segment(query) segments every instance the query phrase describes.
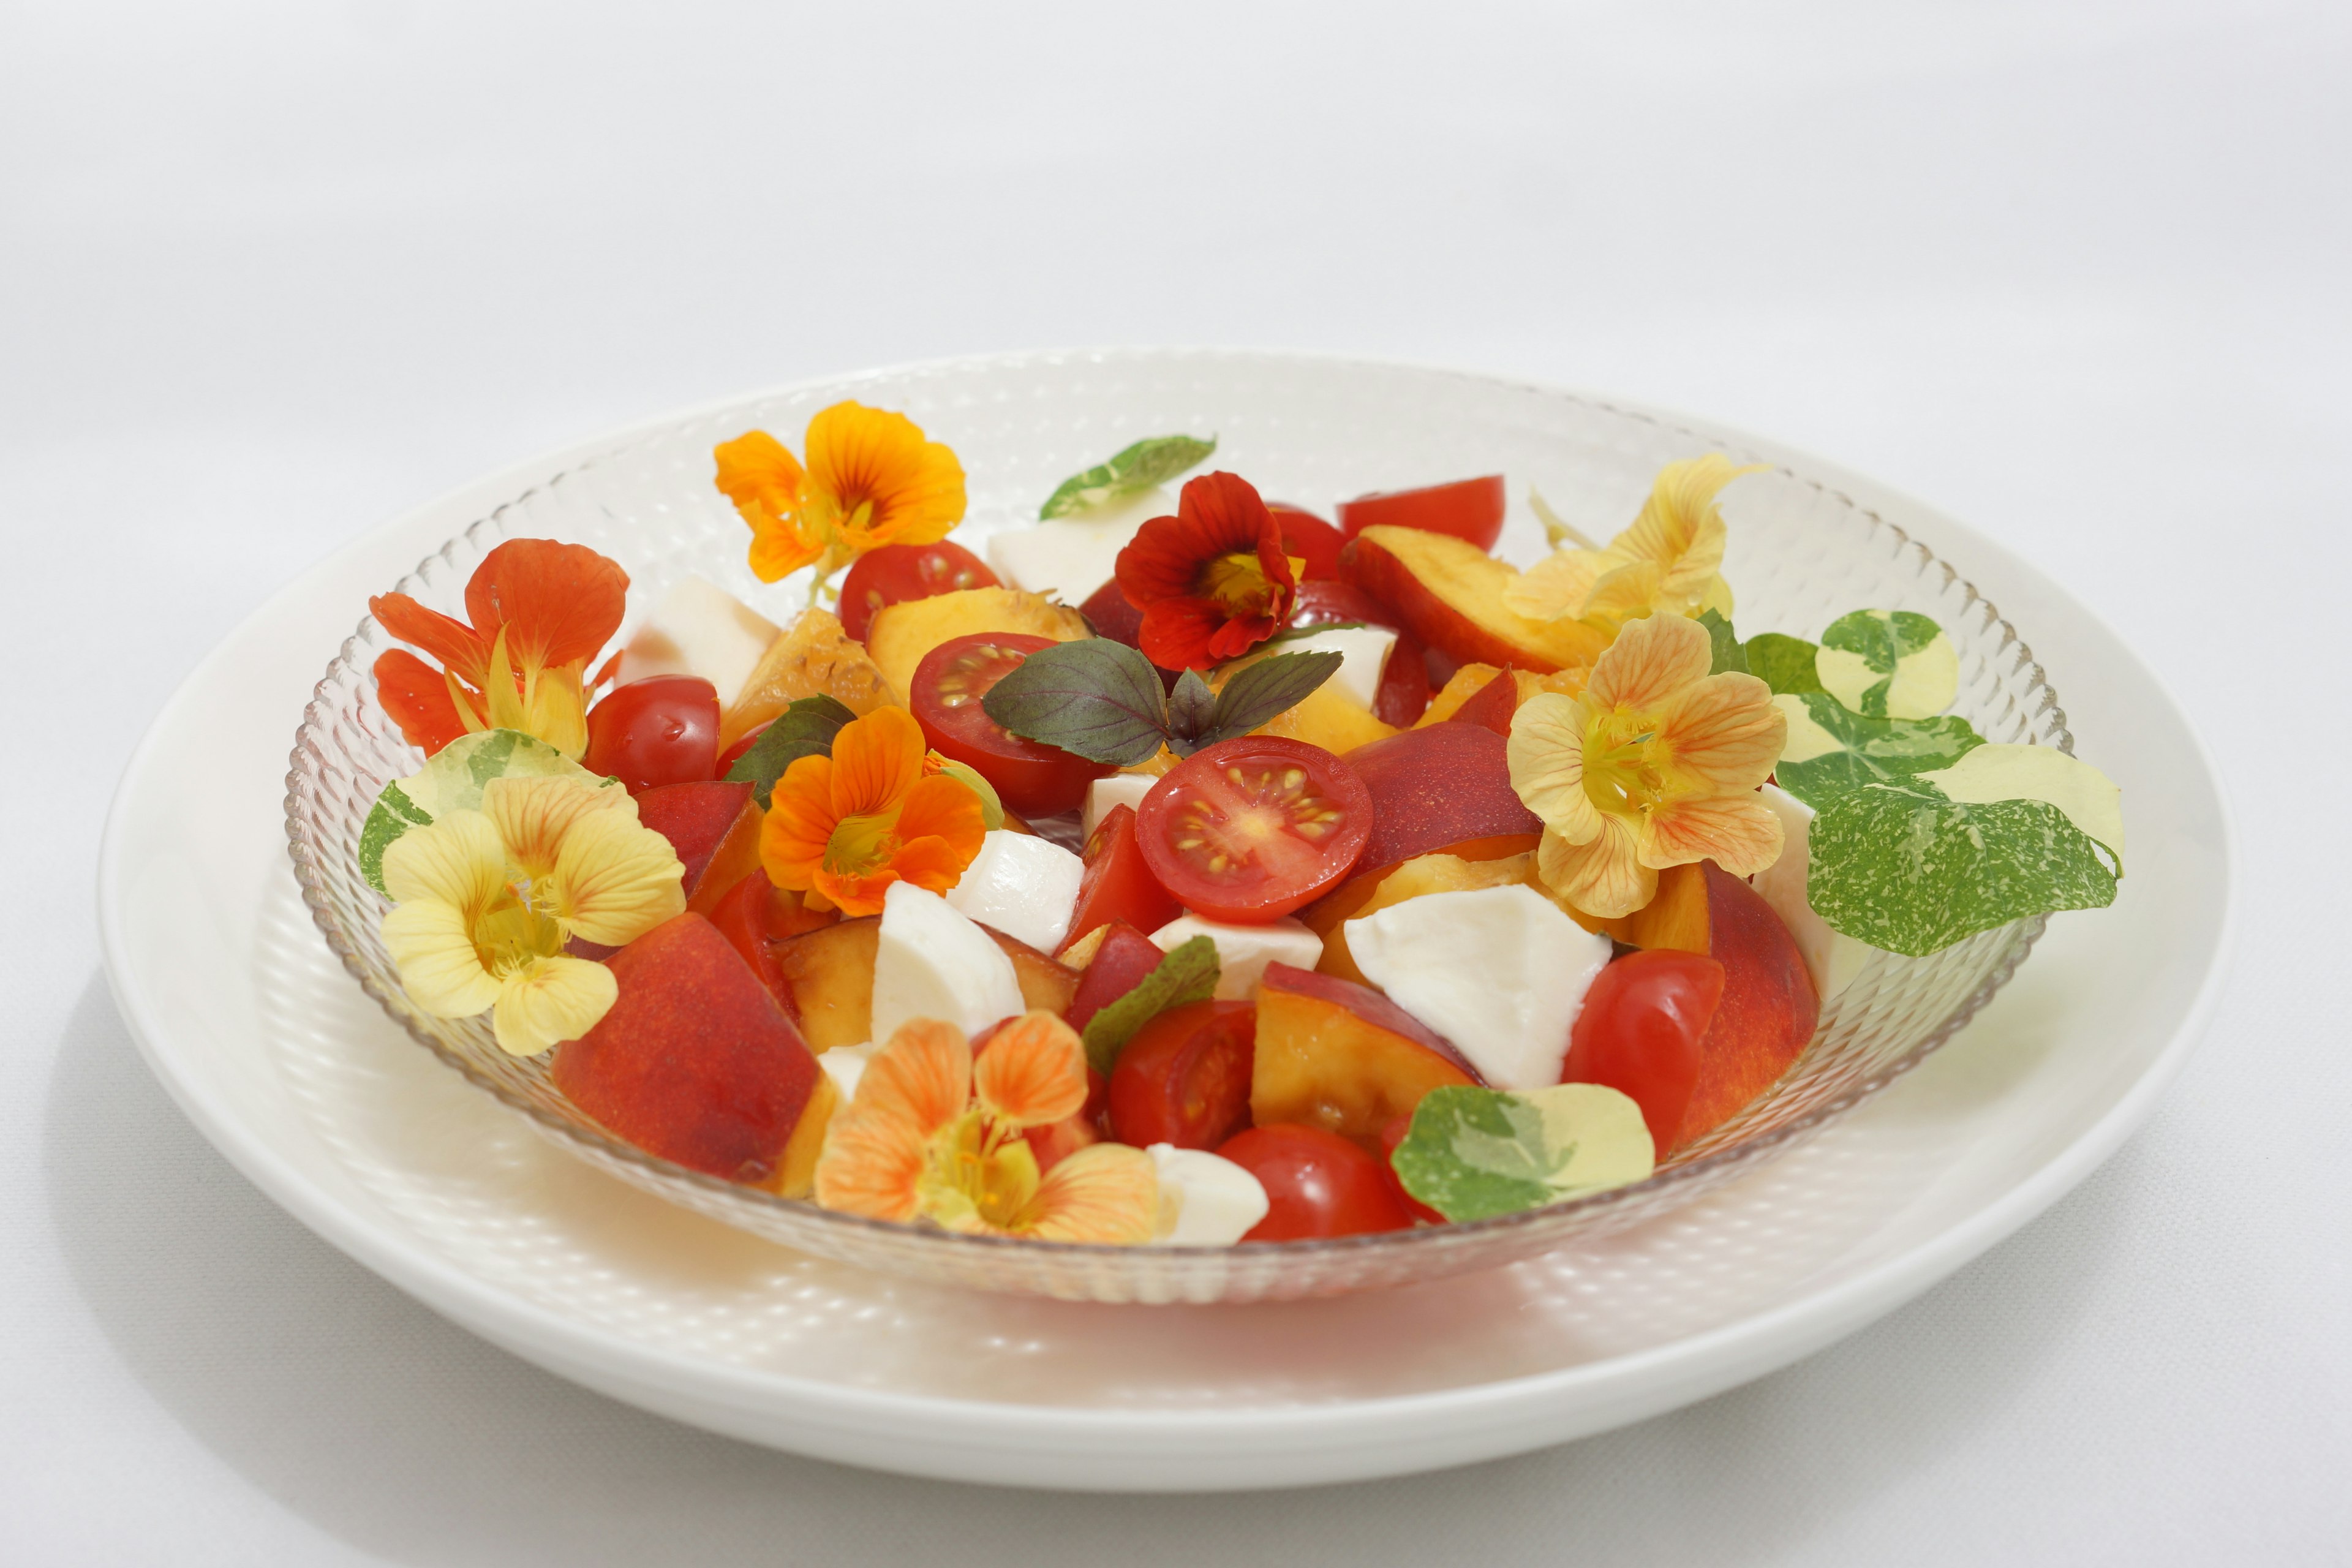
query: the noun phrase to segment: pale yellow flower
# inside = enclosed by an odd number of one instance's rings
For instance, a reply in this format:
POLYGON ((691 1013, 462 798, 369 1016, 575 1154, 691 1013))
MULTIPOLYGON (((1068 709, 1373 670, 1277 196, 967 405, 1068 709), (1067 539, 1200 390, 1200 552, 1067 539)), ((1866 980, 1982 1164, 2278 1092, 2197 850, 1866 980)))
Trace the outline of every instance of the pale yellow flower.
POLYGON ((1547 886, 1578 910, 1599 919, 1621 918, 1645 906, 1655 894, 1658 870, 1709 858, 1735 876, 1751 876, 1779 858, 1782 837, 1780 820, 1754 792, 1771 772, 1786 740, 1786 721, 1763 680, 1736 671, 1711 675, 1711 642, 1706 628, 1681 616, 1653 616, 1629 623, 1600 658, 1581 695, 1538 694, 1515 713, 1507 752, 1512 784, 1525 805, 1545 822, 1537 867, 1547 886))
POLYGON ((1727 534, 1716 497, 1732 479, 1762 467, 1736 467, 1717 453, 1669 465, 1661 470, 1641 514, 1604 549, 1563 548, 1512 581, 1504 590, 1505 605, 1517 614, 1542 621, 1576 620, 1607 631, 1651 613, 1694 616, 1711 607, 1728 619, 1733 608, 1731 592, 1720 574, 1727 534))
POLYGON ((481 811, 456 809, 394 839, 383 854, 383 882, 397 906, 383 921, 383 937, 410 1000, 435 1017, 468 1017, 490 1009, 498 1044, 511 1055, 531 1056, 585 1033, 609 1010, 618 992, 605 965, 565 954, 564 944, 573 935, 604 945, 620 946, 683 910, 682 866, 666 837, 638 823, 635 803, 624 792, 570 776, 495 778, 485 788, 481 811))

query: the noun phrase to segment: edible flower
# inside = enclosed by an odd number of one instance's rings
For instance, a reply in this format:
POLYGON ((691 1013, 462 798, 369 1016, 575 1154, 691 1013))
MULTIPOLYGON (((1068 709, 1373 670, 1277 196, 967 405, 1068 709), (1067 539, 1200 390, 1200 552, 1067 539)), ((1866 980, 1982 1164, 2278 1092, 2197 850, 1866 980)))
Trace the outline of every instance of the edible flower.
POLYGON ((981 795, 950 773, 926 773, 927 743, 919 723, 902 708, 887 707, 840 727, 828 755, 812 754, 793 761, 773 787, 761 837, 761 861, 773 886, 792 891, 815 890, 851 917, 879 913, 889 885, 903 879, 937 893, 952 889, 979 851, 986 829, 981 795))
POLYGON ((491 1009, 497 1043, 509 1054, 527 1058, 587 1032, 614 1003, 617 983, 604 964, 565 954, 568 938, 619 947, 683 910, 682 866, 667 838, 638 822, 636 804, 624 791, 562 775, 495 778, 484 787, 481 810, 455 809, 402 834, 383 855, 383 882, 397 904, 383 919, 382 935, 410 1000, 435 1017, 467 1017, 491 1009))
MULTIPOLYGON (((1694 616, 1710 608, 1728 619, 1733 597, 1719 572, 1727 533, 1715 498, 1733 479, 1764 466, 1735 467, 1718 453, 1698 458, 1668 464, 1658 473, 1650 497, 1634 522, 1601 549, 1565 547, 1511 581, 1503 591, 1507 608, 1541 622, 1573 619, 1607 631, 1653 613, 1694 616)), ((1573 536, 1562 524, 1555 534, 1573 536)))
POLYGON ((920 428, 904 416, 845 400, 814 415, 805 432, 806 468, 770 434, 757 429, 716 447, 717 483, 752 531, 749 564, 761 581, 773 583, 806 564, 816 563, 809 599, 813 605, 833 572, 871 550, 888 544, 929 544, 943 539, 965 515, 964 471, 948 446, 928 440, 920 428))
POLYGON ((1509 773, 1516 794, 1546 824, 1537 856, 1539 876, 1557 895, 1587 916, 1614 920, 1648 905, 1663 868, 1710 858, 1734 876, 1754 875, 1777 860, 1783 842, 1780 819, 1757 794, 1783 749, 1788 723, 1764 681, 1736 671, 1711 675, 1711 639, 1704 626, 1679 616, 1654 616, 1628 623, 1600 658, 1580 696, 1539 692, 1517 709, 1507 746, 1509 773))
POLYGON ((917 1018, 901 1026, 866 1064, 851 1103, 835 1113, 814 1175, 816 1200, 827 1208, 901 1223, 925 1215, 950 1231, 1070 1242, 1140 1243, 1150 1239, 1158 1216, 1158 1179, 1152 1160, 1142 1149, 1100 1142, 1068 1154, 1043 1173, 1023 1130, 1059 1122, 1082 1110, 1088 1089, 1080 1037, 1050 1012, 1034 1011, 999 1028, 976 1058, 961 1030, 943 1021, 917 1018))
POLYGON ((1116 580, 1129 603, 1144 613, 1138 641, 1150 662, 1166 669, 1202 668, 1239 656, 1286 625, 1303 563, 1286 556, 1278 523, 1254 487, 1231 472, 1217 471, 1189 480, 1180 492, 1178 515, 1148 520, 1117 557, 1116 580))
POLYGON ((372 597, 369 610, 388 633, 442 661, 440 670, 404 649, 388 650, 374 662, 379 700, 409 742, 431 755, 462 734, 507 728, 530 734, 576 760, 586 748, 584 667, 620 626, 628 579, 618 564, 587 547, 539 539, 505 541, 488 552, 467 581, 464 600, 470 623, 428 609, 405 593, 372 597))

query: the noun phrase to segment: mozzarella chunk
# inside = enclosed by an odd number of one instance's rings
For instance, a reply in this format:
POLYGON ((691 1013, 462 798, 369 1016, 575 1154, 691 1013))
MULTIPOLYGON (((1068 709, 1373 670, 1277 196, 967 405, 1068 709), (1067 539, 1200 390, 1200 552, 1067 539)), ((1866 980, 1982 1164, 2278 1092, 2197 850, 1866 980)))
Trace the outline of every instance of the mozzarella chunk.
POLYGON ((1115 575, 1118 554, 1149 519, 1177 512, 1176 500, 1165 488, 1156 487, 1136 496, 1105 504, 1091 512, 995 533, 987 540, 987 563, 1008 584, 1036 594, 1055 595, 1070 605, 1079 605, 1115 575))
POLYGON ((659 675, 695 675, 711 681, 722 709, 731 703, 780 628, 723 589, 699 576, 688 575, 673 586, 625 647, 616 678, 622 683, 659 675))
POLYGON ((1284 654, 1321 651, 1339 652, 1344 663, 1326 684, 1369 710, 1373 707, 1388 659, 1397 642, 1396 633, 1384 627, 1364 627, 1319 631, 1275 645, 1276 652, 1284 654))
POLYGON ((854 1100, 857 1086, 877 1048, 871 1042, 847 1046, 838 1046, 820 1054, 817 1058, 820 1066, 833 1080, 842 1102, 845 1104, 854 1100))
POLYGON ((1178 1149, 1165 1142, 1149 1146, 1160 1183, 1159 1217, 1152 1240, 1159 1244, 1179 1246, 1219 1246, 1235 1244, 1267 1215, 1271 1205, 1259 1179, 1241 1165, 1205 1151, 1178 1149))
POLYGON ((1784 833, 1783 851, 1772 866, 1750 879, 1752 885, 1794 936, 1823 1005, 1850 984, 1874 949, 1832 929, 1811 907, 1807 894, 1810 867, 1809 834, 1813 810, 1776 785, 1764 784, 1761 798, 1780 818, 1784 833))
POLYGON ((971 1035, 1003 1018, 1021 1015, 1025 1009, 1012 962, 989 934, 940 895, 902 880, 888 887, 879 926, 871 1009, 871 1029, 876 1041, 887 1042, 903 1024, 917 1017, 943 1020, 971 1035))
POLYGON ((1082 835, 1089 840, 1100 820, 1116 806, 1122 804, 1139 811, 1143 798, 1159 781, 1157 777, 1142 773, 1122 773, 1090 782, 1082 814, 1082 835))
POLYGON ((1054 952, 1067 934, 1085 868, 1079 856, 1042 837, 999 829, 984 834, 982 848, 945 900, 961 913, 1047 953, 1054 952))
POLYGON ((1209 936, 1217 949, 1221 973, 1214 996, 1218 999, 1243 1000, 1254 995, 1268 964, 1276 962, 1311 970, 1321 959, 1322 939, 1297 920, 1286 918, 1267 924, 1232 924, 1212 921, 1189 911, 1150 935, 1150 940, 1163 951, 1171 951, 1194 936, 1209 936))
POLYGON ((1346 923, 1349 950, 1365 974, 1402 1007, 1454 1044, 1492 1088, 1509 1089, 1545 1088, 1559 1083, 1572 1026, 1587 990, 1614 952, 1608 937, 1586 931, 1557 906, 1526 885, 1423 895, 1346 923))

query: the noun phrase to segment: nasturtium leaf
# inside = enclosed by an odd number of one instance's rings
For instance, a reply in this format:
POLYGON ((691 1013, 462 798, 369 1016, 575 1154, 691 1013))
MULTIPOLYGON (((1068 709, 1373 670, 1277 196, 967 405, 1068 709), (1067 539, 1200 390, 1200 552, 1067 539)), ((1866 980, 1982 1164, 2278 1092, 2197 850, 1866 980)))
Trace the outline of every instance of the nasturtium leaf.
POLYGON ((941 773, 970 787, 981 800, 984 829, 994 831, 1003 828, 1005 815, 1000 797, 992 785, 976 770, 962 763, 946 759, 939 759, 941 773))
POLYGON ((1776 695, 1801 694, 1822 689, 1816 672, 1817 646, 1809 641, 1778 633, 1763 633, 1748 640, 1743 650, 1748 672, 1765 680, 1776 695))
POLYGON ((837 731, 856 717, 854 711, 830 695, 820 694, 794 700, 730 766, 726 775, 727 782, 748 782, 753 784, 753 797, 763 810, 770 806, 773 786, 794 762, 807 755, 829 755, 837 731))
POLYGON ((1773 775, 1780 787, 1819 811, 1842 795, 1872 784, 1904 780, 1927 770, 1948 767, 1983 742, 1965 720, 1954 715, 1917 721, 1861 716, 1824 691, 1775 697, 1774 700, 1787 719, 1789 735, 1773 775))
POLYGON ((1130 445, 1106 461, 1065 480, 1040 508, 1040 519, 1052 520, 1086 512, 1116 499, 1158 486, 1202 462, 1215 450, 1216 439, 1177 435, 1146 438, 1130 445))
POLYGON ((1920 773, 1914 776, 1955 802, 1978 805, 2008 800, 2042 800, 2057 807, 2078 830, 2113 853, 2119 875, 2125 843, 2119 788, 2098 769, 2053 747, 1988 742, 1972 749, 1948 768, 1920 773))
POLYGON ((619 781, 596 775, 547 743, 521 731, 502 729, 467 733, 444 746, 416 774, 386 784, 362 825, 358 861, 364 879, 380 892, 385 891, 381 866, 385 849, 412 826, 426 825, 452 809, 479 809, 487 784, 499 777, 572 776, 603 787, 622 789, 619 781))
POLYGON ((1345 660, 1339 651, 1320 650, 1312 652, 1276 655, 1249 665, 1228 679, 1218 693, 1209 726, 1198 736, 1197 744, 1202 747, 1247 733, 1305 700, 1337 673, 1345 660))
POLYGON ((1932 717, 1949 706, 1958 692, 1958 651, 1933 619, 1922 615, 1904 611, 1860 610, 1839 618, 1823 634, 1815 668, 1822 688, 1849 709, 1870 717, 1916 720, 1932 717))
POLYGON ((1457 1224, 1538 1207, 1645 1179, 1654 1168, 1654 1144, 1635 1102, 1615 1089, 1580 1082, 1515 1093, 1467 1086, 1441 1086, 1422 1098, 1407 1133, 1391 1156, 1392 1165, 1407 1193, 1457 1224))
POLYGON ((1094 637, 1040 649, 999 680, 982 700, 986 715, 1013 734, 1066 750, 1092 762, 1129 767, 1158 753, 1168 730, 1166 697, 1157 670, 1140 652, 1108 638, 1094 637))
POLYGON ((1874 784, 1839 795, 1822 809, 1811 826, 1808 902, 1833 930, 1874 946, 1913 956, 1927 955, 1975 933, 2037 914, 2111 905, 2117 882, 2099 847, 2046 800, 1958 802, 1943 798, 1929 786, 1874 784))
POLYGON ((1135 1034, 1159 1015, 1178 1006, 1212 999, 1221 975, 1216 943, 1204 934, 1189 939, 1173 949, 1129 993, 1101 1008, 1089 1020, 1082 1035, 1089 1065, 1107 1077, 1114 1070, 1118 1055, 1135 1034))
POLYGON ((1188 756, 1206 742, 1198 738, 1210 731, 1217 695, 1197 670, 1184 669, 1169 696, 1168 746, 1179 757, 1188 756))
POLYGON ((1710 675, 1728 672, 1751 673, 1745 650, 1736 635, 1730 621, 1713 608, 1703 610, 1696 619, 1708 632, 1712 648, 1710 675))

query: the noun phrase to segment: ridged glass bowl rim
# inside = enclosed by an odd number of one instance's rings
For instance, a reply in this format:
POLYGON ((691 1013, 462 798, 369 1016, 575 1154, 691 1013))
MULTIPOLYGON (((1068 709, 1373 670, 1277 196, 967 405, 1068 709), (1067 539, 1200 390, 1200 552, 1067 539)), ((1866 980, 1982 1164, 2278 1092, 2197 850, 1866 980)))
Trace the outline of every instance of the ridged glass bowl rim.
MULTIPOLYGON (((290 754, 285 823, 289 854, 305 902, 338 959, 391 1018, 447 1067, 559 1139, 731 1201, 769 1207, 854 1232, 909 1238, 968 1257, 1135 1258, 1139 1247, 960 1233, 843 1213, 692 1170, 541 1108, 483 1073, 430 1032, 369 972, 338 919, 313 864, 321 857, 310 827, 311 799, 299 785, 339 672, 354 668, 369 617, 364 617, 314 687, 290 754)), ((1150 1245, 1154 1258, 1339 1257, 1462 1244, 1464 1237, 1500 1237, 1536 1226, 1559 1226, 1563 1246, 1574 1241, 1569 1216, 1603 1216, 1612 1208, 1728 1172, 1799 1142, 1902 1078, 1966 1026, 2013 975, 2045 929, 2044 917, 2009 925, 2010 944, 1976 988, 1904 1056, 1813 1110, 1700 1158, 1664 1166, 1644 1181, 1552 1205, 1480 1220, 1342 1237, 1210 1246, 1150 1245)), ((1540 382, 1377 357, 1261 350, 1103 348, 1049 350, 956 356, 819 376, 695 405, 628 426, 596 445, 594 454, 547 474, 509 501, 622 458, 633 443, 708 413, 820 389, 847 389, 906 376, 1061 360, 1244 359, 1328 367, 1402 371, 1495 389, 1522 392, 1659 427, 1717 450, 1727 447, 1724 435, 1680 424, 1669 416, 1540 382)), ((2074 741, 2053 688, 2018 631, 1969 581, 1905 529, 1832 486, 1761 454, 1739 450, 1738 457, 1833 498, 1917 554, 1921 566, 1941 565, 1970 605, 1981 605, 2029 689, 2038 689, 2053 746, 2071 756, 2074 741)), ((441 552, 419 559, 421 573, 441 552)))

